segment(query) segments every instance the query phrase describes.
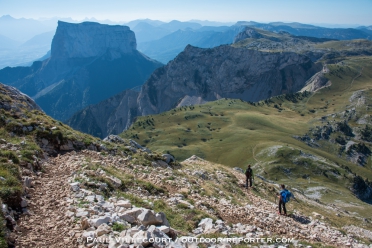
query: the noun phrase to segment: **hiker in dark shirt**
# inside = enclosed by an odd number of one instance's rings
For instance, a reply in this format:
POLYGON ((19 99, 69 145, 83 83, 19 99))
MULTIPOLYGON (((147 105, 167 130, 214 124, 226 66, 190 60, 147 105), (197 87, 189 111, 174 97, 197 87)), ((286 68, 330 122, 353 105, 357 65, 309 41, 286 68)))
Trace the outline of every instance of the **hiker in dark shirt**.
POLYGON ((287 212, 285 204, 289 201, 291 196, 292 196, 291 192, 286 189, 284 184, 281 185, 281 190, 278 196, 279 200, 279 210, 278 214, 282 214, 282 209, 283 207, 284 215, 287 216, 287 212))
POLYGON ((246 178, 246 182, 245 187, 248 188, 248 180, 249 182, 249 186, 252 187, 252 179, 254 179, 253 170, 251 169, 251 165, 248 165, 248 166, 245 172, 246 178))

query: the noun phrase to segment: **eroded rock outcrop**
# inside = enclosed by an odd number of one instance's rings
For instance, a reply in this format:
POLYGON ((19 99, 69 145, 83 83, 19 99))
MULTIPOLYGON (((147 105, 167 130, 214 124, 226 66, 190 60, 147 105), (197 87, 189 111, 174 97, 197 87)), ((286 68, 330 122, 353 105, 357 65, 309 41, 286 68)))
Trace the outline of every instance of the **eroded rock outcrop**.
POLYGON ((10 86, 5 85, 0 83, 0 94, 9 96, 9 99, 3 98, 2 96, 0 104, 0 109, 3 109, 7 111, 12 110, 16 112, 20 112, 20 107, 26 107, 26 109, 31 110, 35 110, 42 111, 40 107, 28 96, 24 94, 15 88, 10 86))
POLYGON ((241 32, 236 35, 234 39, 233 43, 236 43, 240 41, 245 39, 250 38, 258 39, 264 37, 263 35, 258 32, 253 28, 248 27, 244 27, 246 28, 241 32))
POLYGON ((363 180, 363 178, 359 176, 355 176, 353 180, 352 188, 351 189, 354 194, 360 199, 366 202, 371 203, 372 201, 372 189, 371 185, 372 185, 370 182, 363 180))

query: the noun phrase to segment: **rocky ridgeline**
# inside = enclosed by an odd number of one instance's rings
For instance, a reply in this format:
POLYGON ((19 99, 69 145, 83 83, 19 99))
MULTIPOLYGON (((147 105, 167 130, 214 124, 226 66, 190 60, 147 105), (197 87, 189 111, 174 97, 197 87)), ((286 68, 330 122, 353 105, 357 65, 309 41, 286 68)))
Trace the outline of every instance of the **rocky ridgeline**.
MULTIPOLYGON (((84 150, 78 153, 74 151, 45 160, 43 164, 44 172, 37 173, 24 169, 24 186, 27 193, 22 200, 23 213, 19 221, 14 221, 16 212, 3 205, 3 211, 13 230, 9 237, 18 247, 108 247, 112 248, 125 247, 197 247, 197 243, 212 247, 231 247, 232 241, 222 240, 216 243, 209 240, 195 240, 206 235, 223 235, 220 237, 238 237, 249 239, 260 247, 278 247, 279 243, 273 244, 262 238, 273 237, 284 237, 291 240, 296 247, 302 247, 300 240, 323 243, 340 247, 372 247, 358 242, 354 237, 372 238, 369 231, 356 227, 347 227, 351 234, 347 236, 316 218, 308 217, 295 211, 292 218, 277 215, 276 205, 265 200, 249 191, 242 194, 249 204, 242 206, 234 204, 226 192, 220 191, 221 198, 217 198, 203 193, 203 185, 207 182, 225 183, 232 175, 239 184, 243 183, 244 173, 228 169, 211 172, 200 167, 210 163, 194 156, 182 163, 182 167, 174 169, 170 166, 162 166, 156 162, 150 166, 137 165, 131 157, 105 155, 95 151, 84 150), (201 219, 197 226, 189 233, 174 229, 165 214, 151 209, 156 200, 162 200, 173 208, 181 204, 187 208, 202 210, 214 217, 201 219), (121 179, 108 173, 109 168, 121 169, 124 175, 132 175, 136 178, 141 178, 155 185, 167 188, 168 193, 152 194, 140 185, 126 189, 125 193, 142 199, 148 207, 135 206, 128 198, 115 193, 117 189, 121 189, 124 183, 121 179), (89 164, 101 165, 95 170, 90 169, 89 164), (94 180, 99 177, 105 178, 106 182, 94 180), (185 197, 183 190, 192 188, 185 197), (113 187, 111 194, 107 195, 109 187, 113 187), (175 180, 168 180, 171 175, 175 180)), ((166 157, 162 162, 167 163, 166 157)))

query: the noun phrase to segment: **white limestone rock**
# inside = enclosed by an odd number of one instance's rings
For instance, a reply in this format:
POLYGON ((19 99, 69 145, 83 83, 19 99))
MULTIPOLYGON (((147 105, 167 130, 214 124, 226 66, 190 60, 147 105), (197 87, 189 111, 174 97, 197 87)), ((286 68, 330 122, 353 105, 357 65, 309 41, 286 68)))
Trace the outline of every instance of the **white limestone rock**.
POLYGON ((146 209, 142 211, 142 212, 137 218, 140 223, 146 226, 151 225, 157 225, 162 224, 162 219, 156 218, 154 211, 146 209))
POLYGON ((92 219, 90 219, 89 222, 91 226, 99 227, 102 224, 107 223, 111 221, 111 218, 107 216, 103 216, 98 218, 92 219))
POLYGON ((119 201, 115 203, 115 206, 123 207, 127 208, 131 208, 132 207, 131 203, 127 200, 119 200, 119 201))
POLYGON ((105 223, 103 224, 102 224, 98 227, 96 231, 96 235, 97 237, 101 236, 105 234, 107 234, 111 232, 111 227, 110 227, 105 223))

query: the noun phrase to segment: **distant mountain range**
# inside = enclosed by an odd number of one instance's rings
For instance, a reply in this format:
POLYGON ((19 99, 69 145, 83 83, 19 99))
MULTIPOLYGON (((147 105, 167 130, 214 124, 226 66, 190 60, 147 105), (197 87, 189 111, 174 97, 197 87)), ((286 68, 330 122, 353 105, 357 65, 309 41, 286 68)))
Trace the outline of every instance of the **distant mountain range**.
POLYGON ((5 36, 13 40, 20 42, 24 42, 30 39, 34 36, 42 33, 55 30, 55 28, 45 25, 41 22, 33 19, 27 19, 23 18, 17 19, 12 17, 8 15, 3 15, 5 16, 0 17, 0 34, 5 36))
MULTIPOLYGON (((232 44, 234 36, 242 30, 238 28, 246 25, 276 32, 287 32, 294 35, 345 40, 346 39, 371 39, 372 35, 371 26, 363 26, 355 28, 328 28, 305 24, 276 22, 265 24, 263 23, 242 21, 234 24, 208 21, 192 20, 185 22, 174 20, 168 23, 157 20, 143 19, 136 20, 125 23, 115 22, 108 20, 98 20, 93 18, 83 20, 90 21, 114 25, 112 24, 128 25, 135 33, 139 50, 150 57, 164 63, 166 63, 175 58, 188 44, 199 47, 208 48, 224 44, 232 44)), ((73 23, 79 22, 70 18, 54 18, 39 20, 27 19, 23 18, 17 19, 8 15, 0 17, 0 69, 7 66, 28 65, 44 56, 50 48, 52 35, 55 31, 58 20, 73 23), (27 44, 38 39, 32 46, 22 45, 20 44, 27 44)))
POLYGON ((30 66, 34 61, 38 60, 47 54, 51 47, 51 42, 53 38, 55 31, 51 31, 43 33, 37 35, 25 42, 18 42, 0 34, 0 69, 9 66, 30 66))
MULTIPOLYGON (((231 44, 235 36, 246 26, 258 28, 274 32, 286 32, 293 35, 342 40, 363 39, 372 39, 372 32, 368 27, 352 28, 329 28, 319 27, 311 25, 298 23, 287 23, 277 22, 266 24, 254 22, 249 22, 241 21, 230 27, 211 27, 205 26, 198 29, 194 29, 188 28, 176 31, 165 36, 157 40, 139 42, 138 49, 147 55, 163 63, 166 63, 175 58, 188 44, 203 48, 209 48, 224 44, 231 44)), ((157 26, 152 29, 148 26, 145 31, 151 33, 151 30, 159 29, 157 26)), ((144 30, 142 30, 141 35, 146 37, 144 30)), ((140 25, 141 23, 136 24, 140 25)))
POLYGON ((203 27, 197 30, 189 29, 185 29, 176 31, 160 39, 153 41, 143 42, 138 44, 138 49, 142 52, 150 57, 155 59, 163 63, 166 63, 175 58, 179 53, 183 51, 186 46, 190 44, 197 47, 206 48, 210 48, 225 44, 231 44, 236 34, 238 34, 243 28, 239 26, 235 26, 233 27, 203 27))

